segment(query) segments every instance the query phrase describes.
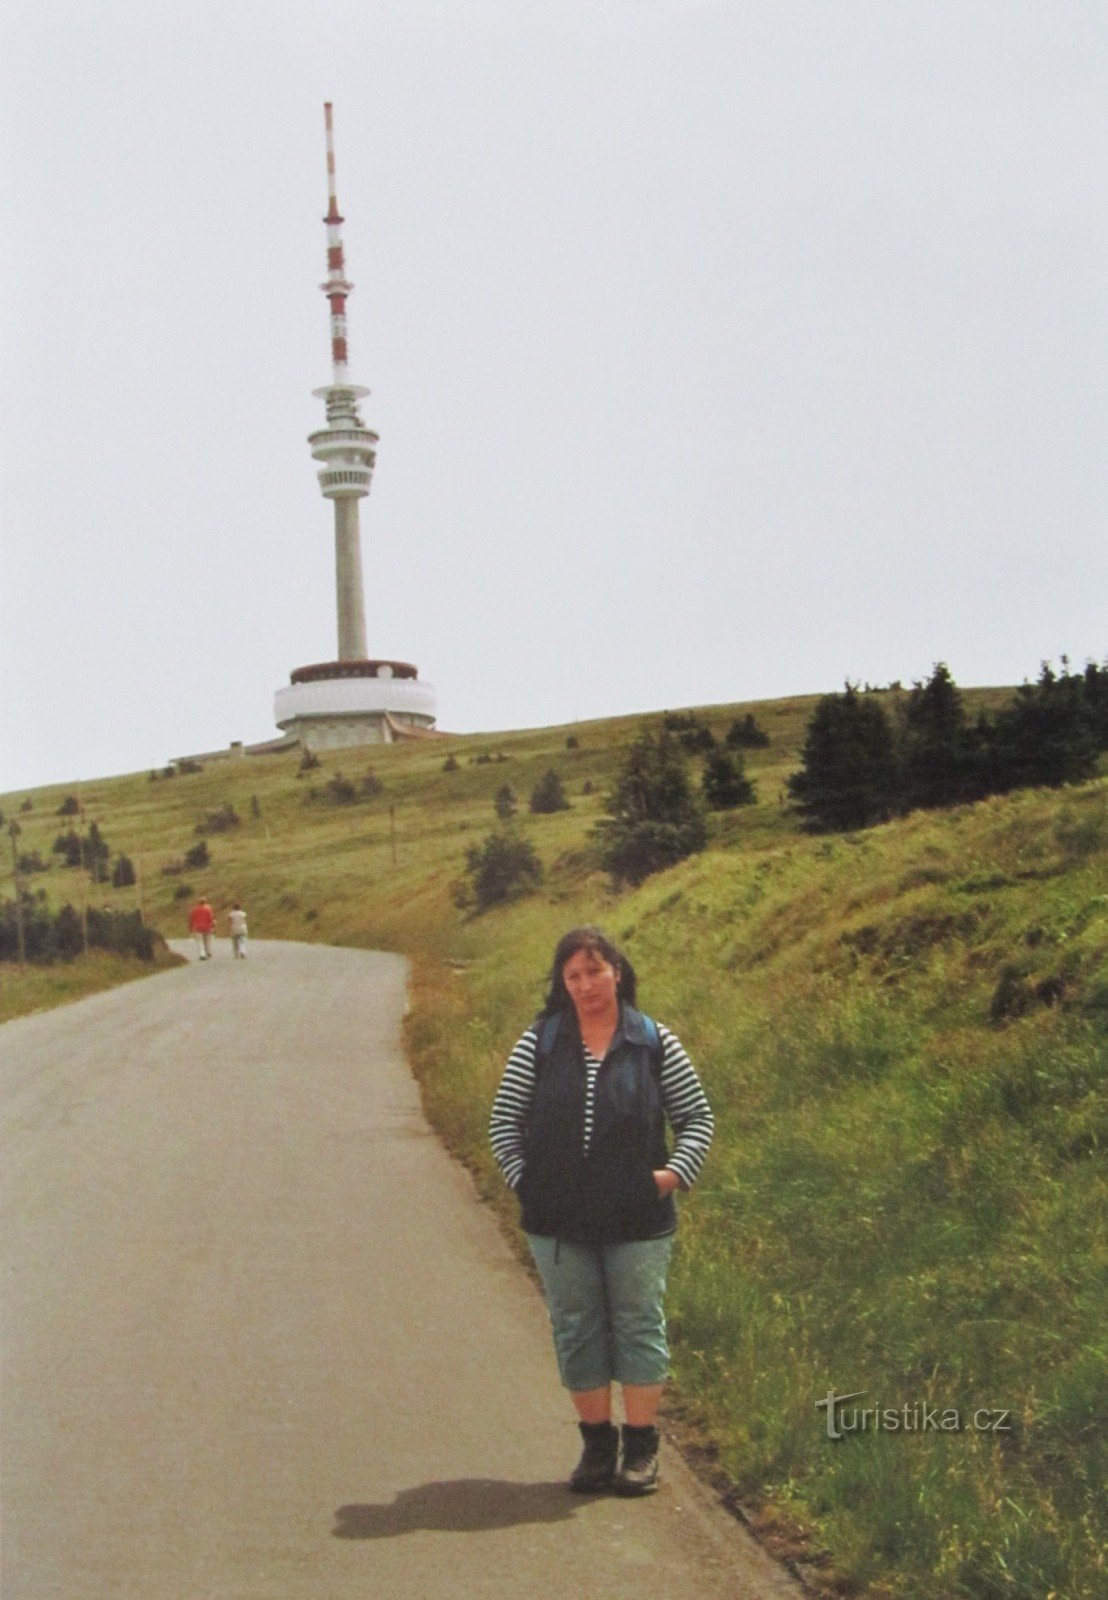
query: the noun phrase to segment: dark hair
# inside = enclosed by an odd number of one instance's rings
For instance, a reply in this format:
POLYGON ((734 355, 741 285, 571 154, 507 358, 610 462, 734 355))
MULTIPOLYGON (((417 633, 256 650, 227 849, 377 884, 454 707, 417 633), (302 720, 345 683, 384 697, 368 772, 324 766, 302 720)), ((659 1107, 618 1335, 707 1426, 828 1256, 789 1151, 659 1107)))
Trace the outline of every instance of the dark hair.
POLYGON ((573 1006, 562 976, 564 965, 582 949, 594 953, 619 970, 617 993, 620 1000, 632 1006, 636 1005, 637 979, 635 971, 630 961, 601 929, 593 925, 583 925, 572 929, 562 936, 555 949, 550 969, 549 988, 544 1004, 544 1013, 552 1013, 573 1006))

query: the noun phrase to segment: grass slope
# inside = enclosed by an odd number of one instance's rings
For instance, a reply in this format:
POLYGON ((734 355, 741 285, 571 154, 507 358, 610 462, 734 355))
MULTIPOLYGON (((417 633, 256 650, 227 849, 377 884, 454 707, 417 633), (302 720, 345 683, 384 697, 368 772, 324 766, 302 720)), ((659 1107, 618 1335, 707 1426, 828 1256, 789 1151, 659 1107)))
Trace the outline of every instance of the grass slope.
MULTIPOLYGON (((145 912, 167 934, 181 930, 189 901, 160 869, 181 857, 204 813, 233 802, 242 826, 211 841, 213 867, 183 880, 223 906, 242 897, 256 934, 405 949, 413 958, 414 1004, 408 1035, 430 1115, 511 1225, 510 1209, 485 1147, 486 1112, 508 1048, 537 1005, 554 937, 574 920, 602 920, 633 954, 648 1008, 678 1030, 699 1065, 719 1120, 716 1147, 684 1219, 671 1296, 677 1407, 755 1519, 821 1569, 828 1586, 888 1595, 1091 1599, 1105 1589, 1106 1372, 1104 1098, 1108 1012, 1108 780, 1061 792, 1033 791, 945 813, 925 813, 858 835, 808 839, 778 803, 814 700, 705 711, 718 736, 734 716, 752 708, 773 739, 748 759, 760 803, 719 819, 709 852, 617 896, 589 864, 585 833, 640 718, 336 756, 302 779, 288 755, 210 764, 203 773, 154 783, 145 775, 88 785, 82 799, 113 847, 142 862, 145 912), (466 920, 450 899, 467 845, 489 831, 495 789, 507 781, 523 802, 549 765, 561 772, 574 809, 523 822, 548 870, 542 895, 466 920), (379 798, 344 808, 307 796, 339 768, 355 779, 371 766, 385 786, 379 798), (845 1407, 841 1440, 831 1440, 816 1401, 831 1391, 866 1393, 845 1407), (933 1425, 958 1413, 960 1431, 933 1425)), ((20 848, 48 851, 60 822, 61 789, 33 795, 20 848)), ((33 880, 60 902, 79 877, 57 867, 33 880)), ((135 889, 100 896, 132 906, 135 889)), ((967 693, 970 709, 1003 696, 967 693)))

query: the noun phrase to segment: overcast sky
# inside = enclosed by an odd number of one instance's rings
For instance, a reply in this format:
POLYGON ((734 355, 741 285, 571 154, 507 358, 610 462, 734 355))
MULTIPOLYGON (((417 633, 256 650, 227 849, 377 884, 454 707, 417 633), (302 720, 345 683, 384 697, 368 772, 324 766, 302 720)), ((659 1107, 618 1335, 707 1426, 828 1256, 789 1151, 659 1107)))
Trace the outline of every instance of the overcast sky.
POLYGON ((328 381, 323 100, 333 99, 348 275, 351 372, 374 391, 363 414, 382 435, 373 492, 361 505, 370 653, 412 661, 437 689, 441 727, 495 729, 922 677, 942 658, 962 685, 1018 682, 1067 650, 1078 663, 1108 654, 1105 296, 1108 11, 1101 0, 289 0, 6 0, 3 10, 3 432, 2 789, 148 768, 181 754, 274 736, 272 696, 294 667, 335 656, 332 508, 320 496, 305 436, 324 421, 311 389, 328 381))

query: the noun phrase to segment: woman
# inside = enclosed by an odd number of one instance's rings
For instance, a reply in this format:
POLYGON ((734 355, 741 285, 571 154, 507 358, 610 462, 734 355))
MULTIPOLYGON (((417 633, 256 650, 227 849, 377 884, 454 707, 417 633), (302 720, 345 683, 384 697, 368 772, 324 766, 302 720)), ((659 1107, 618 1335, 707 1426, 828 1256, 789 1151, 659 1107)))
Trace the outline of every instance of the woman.
POLYGON ((489 1135, 497 1162, 522 1203, 522 1223, 544 1287, 562 1382, 570 1392, 584 1442, 584 1451, 569 1481, 576 1493, 651 1494, 658 1484, 658 1434, 655 1421, 669 1364, 662 1296, 677 1218, 673 1194, 690 1188, 701 1168, 713 1131, 712 1114, 694 1069, 676 1036, 635 1009, 636 977, 630 962, 598 928, 581 926, 568 932, 555 947, 545 1008, 511 1053, 492 1111, 489 1135), (612 1420, 612 1382, 621 1384, 625 1422, 621 1438, 612 1420), (672 1154, 667 1150, 666 1120, 676 1134, 672 1154))

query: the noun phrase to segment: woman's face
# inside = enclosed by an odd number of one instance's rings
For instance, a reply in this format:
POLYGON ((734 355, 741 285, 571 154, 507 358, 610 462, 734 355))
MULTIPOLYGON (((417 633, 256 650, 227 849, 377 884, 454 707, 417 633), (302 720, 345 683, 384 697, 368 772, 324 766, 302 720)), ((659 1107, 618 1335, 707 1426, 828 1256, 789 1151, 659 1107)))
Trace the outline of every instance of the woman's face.
POLYGON ((618 1011, 618 997, 619 967, 611 964, 597 950, 581 949, 573 954, 562 967, 562 980, 581 1019, 596 1018, 618 1011))

